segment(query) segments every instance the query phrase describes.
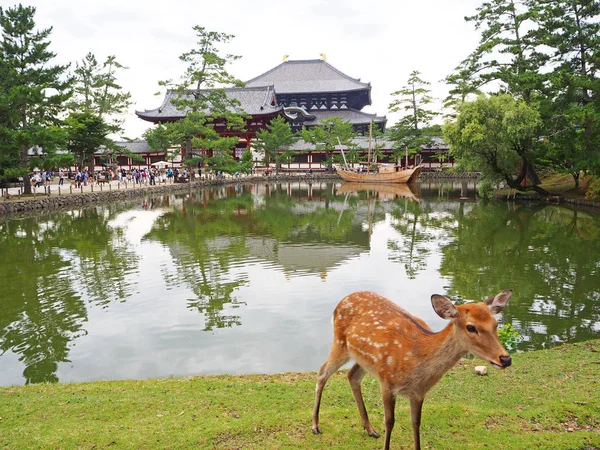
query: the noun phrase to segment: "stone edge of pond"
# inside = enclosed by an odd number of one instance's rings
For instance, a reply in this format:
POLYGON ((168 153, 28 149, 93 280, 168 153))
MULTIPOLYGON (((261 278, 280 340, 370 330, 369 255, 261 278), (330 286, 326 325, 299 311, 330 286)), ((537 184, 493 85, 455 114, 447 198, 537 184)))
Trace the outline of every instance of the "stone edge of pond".
POLYGON ((187 191, 210 186, 215 186, 241 184, 269 181, 318 181, 341 180, 338 175, 330 174, 318 174, 302 176, 271 176, 267 177, 261 176, 194 181, 189 183, 148 186, 138 188, 97 192, 90 192, 60 196, 40 196, 8 202, 0 202, 0 217, 21 213, 34 212, 43 212, 88 206, 115 201, 125 201, 141 197, 166 193, 187 191))
MULTIPOLYGON (((338 174, 331 174, 317 173, 309 175, 293 175, 285 174, 281 175, 259 176, 194 181, 189 183, 148 186, 133 189, 83 193, 52 197, 40 196, 9 202, 0 202, 0 217, 20 213, 59 210, 104 203, 114 201, 124 201, 150 195, 177 192, 209 186, 227 185, 245 183, 251 183, 267 181, 307 181, 342 181, 338 174)), ((421 174, 421 179, 453 179, 476 178, 479 174, 467 173, 433 172, 425 172, 421 174)))

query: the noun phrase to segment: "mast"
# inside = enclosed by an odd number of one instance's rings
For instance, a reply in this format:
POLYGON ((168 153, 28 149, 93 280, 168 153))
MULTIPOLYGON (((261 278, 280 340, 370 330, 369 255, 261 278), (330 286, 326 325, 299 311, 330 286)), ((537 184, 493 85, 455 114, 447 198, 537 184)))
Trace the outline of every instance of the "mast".
POLYGON ((371 173, 370 172, 371 156, 372 135, 372 120, 370 121, 369 132, 368 150, 367 167, 367 174, 371 173))

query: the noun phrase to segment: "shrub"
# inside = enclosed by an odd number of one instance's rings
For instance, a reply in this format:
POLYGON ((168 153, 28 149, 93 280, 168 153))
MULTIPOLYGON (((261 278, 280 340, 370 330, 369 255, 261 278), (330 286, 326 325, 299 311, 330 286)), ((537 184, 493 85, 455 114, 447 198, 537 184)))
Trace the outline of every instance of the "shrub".
POLYGON ((521 336, 515 328, 511 324, 507 324, 498 330, 498 334, 500 341, 504 347, 509 353, 513 353, 516 349, 518 343, 522 340, 521 336))

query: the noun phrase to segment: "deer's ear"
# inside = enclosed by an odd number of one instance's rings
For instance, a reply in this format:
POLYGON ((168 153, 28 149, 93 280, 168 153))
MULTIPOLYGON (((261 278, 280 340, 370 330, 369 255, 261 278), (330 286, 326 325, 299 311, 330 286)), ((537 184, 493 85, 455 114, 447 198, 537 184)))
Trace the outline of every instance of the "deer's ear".
POLYGON ((433 308, 440 317, 444 319, 455 319, 458 315, 458 310, 454 304, 449 300, 445 296, 435 294, 431 296, 431 300, 433 308))
POLYGON ((508 303, 513 293, 513 290, 505 290, 496 295, 497 296, 492 297, 485 301, 485 303, 488 307, 492 314, 497 314, 501 312, 508 303))

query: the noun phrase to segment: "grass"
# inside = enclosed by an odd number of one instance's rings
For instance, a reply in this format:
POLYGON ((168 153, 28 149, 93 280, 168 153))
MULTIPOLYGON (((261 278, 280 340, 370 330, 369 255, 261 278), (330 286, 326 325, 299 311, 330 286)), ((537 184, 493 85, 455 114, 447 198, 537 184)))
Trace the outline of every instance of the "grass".
MULTIPOLYGON (((324 434, 316 436, 311 434, 310 418, 314 397, 315 373, 297 374, 193 377, 134 381, 107 381, 76 384, 49 384, 0 388, 0 448, 87 449, 109 448, 128 449, 287 449, 380 449, 384 441, 368 437, 362 426, 344 372, 333 376, 324 390, 320 424, 324 434)), ((600 339, 546 350, 514 355, 512 367, 503 371, 493 370, 485 377, 474 375, 473 367, 482 362, 475 360, 464 361, 449 372, 430 393, 425 402, 422 427, 422 443, 424 449, 536 449, 569 450, 600 449, 600 339)), ((396 410, 396 425, 392 438, 392 449, 411 449, 413 445, 407 401, 400 398, 396 410)), ((373 377, 367 377, 362 384, 365 400, 372 422, 378 431, 383 431, 383 411, 379 395, 379 384, 373 377)))

